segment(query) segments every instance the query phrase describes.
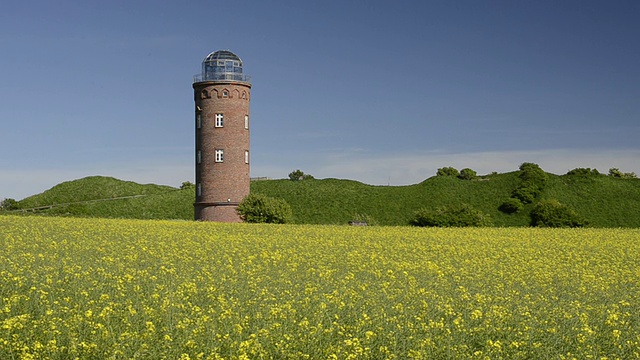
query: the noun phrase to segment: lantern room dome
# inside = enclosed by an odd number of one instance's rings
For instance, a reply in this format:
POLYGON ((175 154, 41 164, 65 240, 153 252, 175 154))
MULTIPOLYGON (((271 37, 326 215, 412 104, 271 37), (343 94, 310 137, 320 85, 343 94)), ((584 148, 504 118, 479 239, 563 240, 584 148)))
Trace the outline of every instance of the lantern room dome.
POLYGON ((202 63, 202 74, 194 76, 194 82, 209 81, 237 81, 249 83, 251 78, 243 73, 243 61, 235 54, 228 50, 218 50, 206 56, 202 63))
POLYGON ((229 60, 241 62, 239 63, 242 64, 242 60, 235 54, 232 52, 228 50, 219 50, 209 54, 204 60, 203 62, 208 62, 216 60, 229 60))

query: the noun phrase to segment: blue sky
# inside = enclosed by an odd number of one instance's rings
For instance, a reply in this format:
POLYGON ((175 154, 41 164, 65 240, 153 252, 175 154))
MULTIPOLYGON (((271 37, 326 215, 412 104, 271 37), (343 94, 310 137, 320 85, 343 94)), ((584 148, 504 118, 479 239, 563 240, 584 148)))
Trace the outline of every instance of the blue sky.
POLYGON ((244 60, 245 72, 252 77, 251 175, 281 178, 298 168, 319 178, 348 178, 370 184, 399 185, 418 183, 445 166, 469 167, 480 173, 515 171, 522 162, 536 162, 546 171, 560 174, 577 167, 592 167, 606 173, 611 166, 640 175, 640 3, 636 1, 272 1, 6 1, 0 2, 0 174, 0 197, 21 198, 44 191, 57 183, 93 175, 105 175, 138 182, 177 185, 194 179, 194 133, 192 76, 199 73, 204 56, 219 49, 230 49, 244 60))

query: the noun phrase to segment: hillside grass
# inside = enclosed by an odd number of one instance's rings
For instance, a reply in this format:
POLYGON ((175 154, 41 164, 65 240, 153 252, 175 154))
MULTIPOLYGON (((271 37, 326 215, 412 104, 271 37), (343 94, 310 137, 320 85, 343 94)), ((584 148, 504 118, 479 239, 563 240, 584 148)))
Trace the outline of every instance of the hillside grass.
MULTIPOLYGON (((373 186, 350 180, 332 179, 293 181, 283 179, 255 181, 251 183, 251 191, 286 200, 291 206, 294 214, 293 222, 299 224, 347 224, 350 220, 366 219, 371 223, 379 225, 406 225, 415 212, 422 208, 433 210, 439 207, 465 203, 489 215, 495 226, 529 226, 529 213, 535 204, 527 204, 521 212, 509 215, 498 211, 499 206, 510 197, 520 180, 517 172, 487 175, 474 180, 463 180, 453 177, 432 177, 418 184, 403 186, 373 186)), ((112 178, 95 176, 59 184, 51 189, 18 202, 18 206, 23 209, 56 204, 71 203, 36 212, 44 215, 88 217, 151 219, 174 219, 193 220, 194 188, 182 189, 150 184, 144 185, 112 178), (145 195, 141 197, 106 201, 82 202, 94 200, 114 198, 134 195, 145 195)), ((601 175, 583 176, 557 175, 549 174, 549 179, 537 200, 553 198, 572 208, 593 227, 640 227, 640 179, 622 179, 601 175)))
POLYGON ((139 184, 134 182, 121 180, 110 177, 92 176, 59 184, 40 194, 28 197, 18 202, 19 209, 30 209, 44 206, 55 205, 51 208, 37 211, 37 214, 56 216, 148 219, 193 219, 193 202, 194 194, 193 189, 186 189, 182 190, 167 186, 151 184, 139 184), (142 195, 135 198, 118 198, 142 195))
POLYGON ((91 176, 80 179, 61 183, 46 191, 40 194, 28 197, 19 202, 20 208, 30 208, 49 205, 70 203, 101 199, 140 195, 147 195, 162 194, 175 189, 169 186, 150 184, 143 185, 130 181, 119 180, 112 177, 96 176, 91 176))

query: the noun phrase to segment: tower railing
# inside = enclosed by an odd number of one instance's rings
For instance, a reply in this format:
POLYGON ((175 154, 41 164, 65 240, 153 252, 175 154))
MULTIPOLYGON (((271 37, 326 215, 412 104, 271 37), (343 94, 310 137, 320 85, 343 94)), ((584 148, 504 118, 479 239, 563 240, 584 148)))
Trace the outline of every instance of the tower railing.
POLYGON ((251 77, 248 75, 236 73, 210 73, 208 74, 198 74, 193 76, 193 81, 194 83, 206 81, 216 81, 220 80, 225 81, 237 81, 250 83, 251 77))

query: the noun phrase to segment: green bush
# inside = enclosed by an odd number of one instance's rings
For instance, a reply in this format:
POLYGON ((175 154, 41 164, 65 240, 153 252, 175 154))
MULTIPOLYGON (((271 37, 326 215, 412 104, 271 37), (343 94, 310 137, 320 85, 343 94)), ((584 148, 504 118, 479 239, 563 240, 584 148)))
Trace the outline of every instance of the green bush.
POLYGON ((459 178, 465 180, 471 180, 476 178, 477 176, 477 172, 469 168, 465 168, 460 171, 459 178))
POLYGON ((619 178, 637 178, 637 175, 633 172, 625 173, 621 172, 618 168, 613 168, 609 169, 609 176, 619 178))
POLYGON ((519 176, 523 182, 536 184, 536 185, 540 190, 544 185, 549 177, 537 164, 524 162, 519 168, 521 172, 519 176))
POLYGON ((512 197, 518 200, 524 204, 528 204, 533 202, 538 194, 539 191, 537 187, 530 185, 529 186, 519 187, 515 189, 512 193, 512 197))
POLYGON ((510 214, 516 213, 522 210, 524 206, 522 202, 519 199, 515 198, 508 198, 501 206, 500 204, 499 210, 505 213, 510 214))
POLYGON ((599 171, 597 169, 585 168, 576 168, 569 171, 568 171, 566 175, 573 176, 580 176, 584 177, 591 176, 600 175, 599 171))
POLYGON ((455 227, 478 226, 492 226, 493 224, 489 216, 481 212, 466 204, 461 205, 437 208, 436 210, 421 209, 415 213, 414 218, 410 220, 410 224, 414 226, 427 227, 455 227))
POLYGON ((242 200, 238 207, 237 212, 243 220, 248 223, 275 223, 279 224, 292 222, 292 211, 290 206, 285 200, 277 198, 271 198, 261 194, 250 194, 242 200))
POLYGON ((182 190, 195 188, 195 184, 192 183, 188 181, 186 181, 181 184, 180 189, 182 190))
POLYGON ((293 181, 297 181, 302 180, 304 173, 300 170, 298 169, 288 174, 289 179, 293 181))
POLYGON ((0 210, 5 210, 7 211, 14 210, 18 209, 18 202, 14 199, 10 198, 6 198, 0 202, 0 210))
POLYGON ((541 200, 531 212, 531 226, 548 227, 581 227, 585 226, 586 222, 578 216, 574 210, 555 199, 541 200))
POLYGON ((298 169, 288 174, 289 179, 293 181, 297 181, 313 179, 315 178, 313 176, 309 174, 305 174, 305 173, 298 169))
POLYGON ((452 167, 444 167, 438 169, 436 175, 439 176, 447 176, 458 177, 460 174, 458 170, 452 167))

